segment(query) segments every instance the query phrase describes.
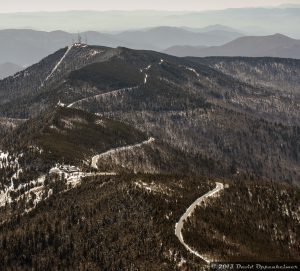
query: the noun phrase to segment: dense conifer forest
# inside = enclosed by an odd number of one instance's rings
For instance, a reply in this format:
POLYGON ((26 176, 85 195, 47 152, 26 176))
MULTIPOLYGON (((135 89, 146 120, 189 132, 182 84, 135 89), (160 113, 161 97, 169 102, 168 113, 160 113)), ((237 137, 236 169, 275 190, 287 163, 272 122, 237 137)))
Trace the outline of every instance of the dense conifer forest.
POLYGON ((246 261, 299 261, 299 237, 300 115, 299 98, 300 84, 298 76, 300 61, 271 58, 179 58, 151 51, 140 51, 123 48, 110 48, 77 43, 60 50, 14 76, 0 81, 0 270, 201 270, 207 269, 207 264, 197 253, 209 256, 211 260, 246 261), (207 196, 183 224, 182 236, 185 242, 197 252, 191 253, 175 234, 175 227, 183 215, 195 201, 213 190, 218 182, 223 188, 212 196, 207 196))

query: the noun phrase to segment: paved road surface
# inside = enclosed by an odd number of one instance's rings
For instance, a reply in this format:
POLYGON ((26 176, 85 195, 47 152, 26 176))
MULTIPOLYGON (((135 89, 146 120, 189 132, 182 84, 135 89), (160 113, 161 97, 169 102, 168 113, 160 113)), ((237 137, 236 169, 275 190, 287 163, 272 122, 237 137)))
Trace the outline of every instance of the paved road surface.
POLYGON ((185 242, 182 235, 182 232, 184 221, 186 221, 188 217, 192 214, 194 210, 201 202, 205 201, 210 197, 211 197, 216 194, 220 191, 224 189, 224 185, 221 183, 216 182, 216 188, 215 188, 199 198, 191 205, 183 215, 175 226, 175 233, 180 242, 183 244, 186 249, 195 255, 203 260, 207 263, 211 263, 209 259, 203 255, 201 255, 188 246, 185 242))
POLYGON ((103 157, 107 156, 112 155, 118 152, 128 150, 135 148, 140 147, 144 145, 150 144, 156 140, 152 137, 149 138, 149 139, 140 143, 134 145, 130 145, 117 148, 113 149, 101 154, 97 155, 93 157, 92 156, 92 160, 91 167, 98 169, 97 163, 100 158, 103 157))

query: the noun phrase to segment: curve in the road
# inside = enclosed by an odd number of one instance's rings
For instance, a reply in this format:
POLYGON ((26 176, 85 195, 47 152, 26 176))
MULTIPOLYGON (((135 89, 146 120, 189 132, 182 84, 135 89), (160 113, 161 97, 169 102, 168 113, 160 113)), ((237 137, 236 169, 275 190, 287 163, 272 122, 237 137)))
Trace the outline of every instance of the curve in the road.
POLYGON ((191 205, 189 207, 185 213, 182 216, 178 222, 175 226, 175 234, 183 246, 190 252, 204 261, 209 264, 210 263, 210 259, 203 255, 201 255, 196 251, 194 250, 187 244, 185 242, 182 235, 182 231, 184 223, 187 219, 192 214, 194 210, 200 203, 205 201, 207 198, 211 197, 219 192, 224 189, 224 184, 220 183, 217 182, 215 188, 199 198, 191 205))
POLYGON ((92 167, 96 169, 98 169, 98 168, 97 164, 99 159, 102 157, 108 156, 121 151, 129 150, 134 148, 141 147, 141 146, 149 144, 155 141, 156 140, 152 137, 149 138, 149 139, 140 143, 134 145, 130 145, 117 148, 109 150, 109 151, 103 153, 92 157, 92 161, 91 166, 92 167))

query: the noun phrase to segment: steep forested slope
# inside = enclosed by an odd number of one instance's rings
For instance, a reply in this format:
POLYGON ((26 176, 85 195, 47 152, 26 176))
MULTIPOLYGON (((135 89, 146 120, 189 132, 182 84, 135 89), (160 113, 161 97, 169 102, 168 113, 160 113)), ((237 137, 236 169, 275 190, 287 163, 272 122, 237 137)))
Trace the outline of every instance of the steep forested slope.
MULTIPOLYGON (((140 129, 149 137, 153 137, 183 152, 205 157, 221 162, 237 174, 256 175, 271 179, 297 182, 299 178, 299 117, 298 80, 294 72, 299 62, 291 60, 263 59, 207 58, 203 59, 189 58, 178 58, 150 51, 137 51, 124 48, 113 49, 83 45, 75 45, 59 53, 55 71, 51 72, 43 86, 38 88, 25 97, 19 98, 19 88, 12 89, 9 101, 4 102, 0 110, 13 117, 24 116, 29 117, 61 102, 69 107, 82 109, 89 112, 124 121, 140 129), (271 74, 277 80, 268 79, 271 74)), ((0 83, 0 89, 5 94, 7 79, 0 83)), ((23 83, 17 78, 11 78, 13 86, 23 83)))
MULTIPOLYGON (((48 191, 63 190, 64 184, 68 189, 81 183, 83 176, 112 175, 127 172, 188 174, 218 176, 231 176, 232 172, 228 166, 219 160, 214 160, 204 155, 190 154, 179 150, 155 138, 148 138, 146 134, 125 123, 100 116, 76 109, 57 106, 53 110, 49 109, 37 118, 33 118, 22 124, 12 132, 6 136, 2 143, 3 151, 0 151, 0 207, 22 204, 17 207, 20 213, 35 206, 42 200, 49 197, 48 191)), ((7 211, 3 217, 11 217, 11 212, 7 211)))
MULTIPOLYGON (((174 233, 175 225, 191 203, 215 186, 213 182, 203 178, 165 175, 122 175, 110 177, 86 177, 80 186, 61 194, 55 194, 37 206, 30 214, 26 214, 0 226, 0 247, 1 268, 15 268, 19 270, 28 270, 32 268, 39 270, 54 270, 58 269, 69 270, 128 270, 132 269, 145 270, 204 270, 205 263, 185 250, 174 233)), ((183 235, 186 242, 201 254, 209 254, 210 258, 222 261, 247 261, 251 260, 270 261, 276 260, 291 261, 300 260, 297 253, 299 246, 299 191, 293 187, 276 183, 246 182, 235 182, 225 181, 225 189, 218 198, 212 198, 198 208, 184 225, 183 235)))
POLYGON ((2 132, 0 158, 0 269, 9 270, 198 270, 205 268, 203 261, 189 253, 174 235, 175 224, 192 203, 215 186, 215 182, 221 182, 226 186, 219 198, 210 200, 200 207, 184 226, 184 238, 194 249, 222 260, 283 260, 298 260, 297 251, 299 247, 299 198, 300 154, 300 122, 297 75, 293 73, 299 63, 291 60, 263 59, 212 59, 178 58, 150 51, 136 51, 124 48, 115 49, 75 44, 59 51, 14 77, 0 81, 0 111, 2 132), (292 184, 279 184, 270 180, 287 182, 292 184))
MULTIPOLYGON (((111 57, 111 55, 118 52, 109 48, 89 46, 80 44, 73 44, 72 46, 62 49, 47 57, 38 63, 12 76, 0 81, 0 103, 1 105, 0 110, 1 116, 17 116, 20 118, 26 118, 29 116, 36 115, 42 110, 48 107, 50 103, 45 103, 42 94, 46 92, 49 96, 55 95, 55 94, 49 95, 49 89, 50 91, 63 81, 65 76, 69 74, 72 71, 96 61, 103 61, 111 57)), ((58 102, 59 98, 60 97, 56 97, 58 102)))
POLYGON ((94 154, 100 153, 112 148, 137 143, 146 139, 146 135, 128 125, 110 119, 104 118, 76 109, 57 106, 49 110, 43 114, 24 123, 10 135, 4 139, 4 147, 13 151, 25 149, 31 146, 37 147, 43 150, 45 156, 49 156, 54 161, 60 162, 63 161, 70 163, 79 162, 83 160, 88 159, 94 154))
POLYGON ((183 235, 187 243, 197 250, 200 253, 209 253, 215 260, 236 261, 281 261, 285 262, 294 261, 299 261, 299 250, 300 242, 299 238, 300 208, 300 193, 299 188, 292 187, 275 183, 262 183, 257 181, 248 183, 240 182, 230 183, 219 198, 212 199, 204 205, 199 206, 188 222, 186 222, 183 235))
MULTIPOLYGON (((17 209, 19 213, 36 206, 39 201, 50 196, 49 191, 53 191, 65 183, 68 188, 78 185, 81 181, 82 177, 94 175, 91 171, 92 156, 107 151, 111 149, 132 144, 137 144, 147 139, 146 135, 130 126, 120 122, 105 118, 100 117, 80 110, 57 106, 54 110, 49 110, 37 118, 30 119, 5 137, 0 153, 0 208, 6 206, 9 208, 21 202, 21 206, 17 209)), ((8 209, 1 218, 11 217, 11 213, 8 209)))
POLYGON ((37 270, 145 270, 178 270, 182 257, 190 260, 190 265, 198 268, 202 265, 201 261, 192 258, 180 245, 174 234, 174 224, 189 203, 209 189, 214 184, 209 184, 205 179, 159 175, 123 175, 115 177, 99 177, 91 179, 85 179, 81 186, 63 194, 54 196, 40 204, 36 209, 29 214, 15 219, 10 222, 0 226, 0 268, 5 269, 28 270, 33 268, 37 270))
MULTIPOLYGON (((274 88, 283 93, 286 93, 287 96, 293 94, 296 96, 299 101, 300 89, 300 80, 299 76, 300 66, 300 60, 293 59, 273 58, 253 58, 237 57, 233 58, 229 57, 211 57, 202 59, 202 61, 222 72, 246 82, 256 85, 265 86, 274 88)), ((193 58, 196 62, 200 59, 193 58)))

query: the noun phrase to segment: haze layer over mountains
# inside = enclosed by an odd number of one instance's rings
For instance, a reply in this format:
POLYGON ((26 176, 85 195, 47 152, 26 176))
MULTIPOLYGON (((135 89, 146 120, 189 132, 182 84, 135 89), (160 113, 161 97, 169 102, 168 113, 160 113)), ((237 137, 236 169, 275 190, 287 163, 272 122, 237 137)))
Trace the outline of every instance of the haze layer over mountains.
POLYGON ((72 11, 48 12, 0 13, 0 79, 11 75, 23 68, 32 65, 53 52, 77 41, 79 31, 83 41, 89 44, 111 47, 125 47, 134 49, 153 50, 177 56, 195 56, 199 57, 212 56, 280 57, 285 58, 300 58, 300 29, 296 26, 300 25, 300 5, 282 5, 277 7, 263 8, 234 8, 222 10, 201 11, 152 11, 148 10, 126 11, 72 11))
MULTIPOLYGON (((208 270, 210 262, 273 262, 284 267, 300 265, 300 94, 299 7, 287 5, 275 8, 233 9, 205 12, 158 12, 150 11, 118 12, 77 12, 0 14, 0 25, 6 26, 0 33, 0 270, 87 270, 91 271, 108 270, 157 270, 161 271, 208 270)), ((29 8, 56 8, 87 6, 92 2, 105 7, 117 2, 121 8, 125 0, 98 1, 92 0, 54 0, 50 2, 35 0, 11 0, 3 5, 1 10, 6 12, 12 3, 17 3, 15 10, 29 8)), ((228 5, 239 0, 186 0, 183 5, 228 5)), ((126 4, 157 3, 160 8, 170 2, 173 9, 180 0, 127 0, 126 4)), ((264 0, 264 4, 277 3, 287 0, 264 0)), ((250 0, 239 1, 244 7, 250 0)), ((251 0, 252 6, 260 0, 251 0)))
MULTIPOLYGON (((119 33, 104 33, 93 31, 89 31, 80 33, 83 40, 90 44, 112 47, 127 47, 135 49, 143 49, 161 51, 176 45, 187 45, 196 46, 200 44, 207 46, 214 46, 221 45, 243 35, 236 30, 223 30, 221 25, 210 29, 199 29, 199 32, 188 30, 182 28, 168 27, 160 27, 149 29, 145 29, 137 31, 127 31, 119 33)), ((0 41, 1 45, 0 58, 0 62, 11 62, 23 66, 27 66, 37 62, 54 51, 71 44, 78 39, 78 34, 59 31, 46 32, 22 29, 18 30, 8 29, 10 30, 0 30, 0 41)))
POLYGON ((140 10, 134 11, 74 11, 52 12, 32 12, 22 13, 0 14, 0 24, 1 28, 12 28, 17 29, 24 28, 51 31, 60 29, 61 30, 70 32, 85 31, 122 31, 130 29, 137 29, 162 26, 175 26, 177 27, 186 26, 194 28, 201 28, 210 25, 220 24, 235 28, 238 27, 248 34, 257 35, 265 35, 269 34, 280 33, 291 36, 294 38, 300 38, 299 28, 300 22, 300 10, 299 6, 280 6, 282 7, 264 8, 233 8, 222 10, 200 11, 183 11, 185 12, 140 10))
MULTIPOLYGON (((174 27, 160 27, 135 31, 127 31, 119 33, 104 33, 93 31, 84 32, 80 34, 81 38, 89 44, 100 45, 110 47, 126 47, 136 49, 142 49, 160 51, 168 54, 182 57, 185 56, 195 56, 199 57, 214 56, 235 56, 258 57, 265 57, 300 58, 300 40, 290 38, 281 34, 265 36, 245 36, 237 30, 220 25, 216 25, 200 29, 196 29, 185 27, 178 28, 174 27)), ((20 29, 22 30, 0 30, 0 41, 1 45, 0 56, 0 78, 12 75, 25 67, 29 66, 39 61, 56 50, 69 45, 78 39, 78 34, 59 31, 48 32, 20 29)))

